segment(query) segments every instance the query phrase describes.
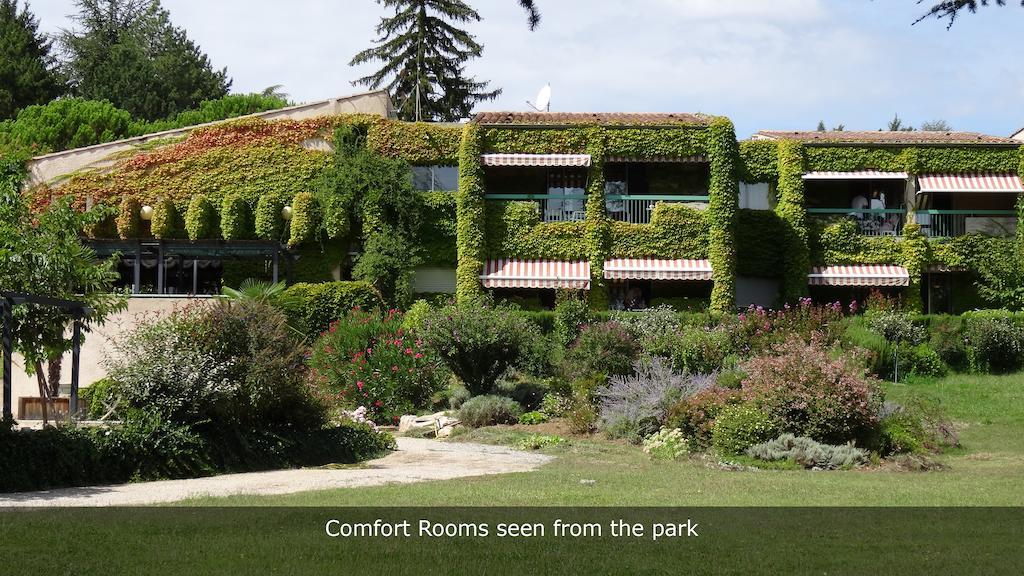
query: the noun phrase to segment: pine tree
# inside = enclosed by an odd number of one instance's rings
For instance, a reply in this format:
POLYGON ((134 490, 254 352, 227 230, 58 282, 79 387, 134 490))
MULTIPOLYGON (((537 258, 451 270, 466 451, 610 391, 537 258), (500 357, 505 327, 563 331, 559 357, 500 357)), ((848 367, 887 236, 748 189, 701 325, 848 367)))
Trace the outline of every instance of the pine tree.
POLYGON ((202 101, 216 99, 226 95, 231 83, 225 70, 214 71, 208 58, 187 36, 184 30, 173 26, 168 12, 161 7, 159 0, 75 0, 80 13, 74 17, 81 30, 63 32, 60 43, 69 56, 66 68, 76 95, 95 100, 107 99, 118 107, 128 110, 136 118, 155 120, 171 117, 185 110, 196 108, 202 101))
MULTIPOLYGON (((951 28, 959 15, 965 10, 973 14, 981 7, 988 6, 992 4, 999 6, 1006 6, 1006 0, 944 0, 934 3, 931 8, 915 22, 915 24, 921 21, 931 17, 939 19, 948 19, 948 23, 947 28, 951 28)), ((1020 0, 1020 5, 1024 7, 1024 0, 1020 0)), ((918 0, 919 3, 923 0, 918 0)))
POLYGON ((480 21, 480 15, 462 0, 377 0, 384 5, 395 10, 394 16, 383 18, 375 30, 379 36, 374 47, 360 52, 349 63, 353 66, 376 61, 384 63, 378 71, 354 82, 375 89, 385 86, 391 93, 402 119, 413 120, 455 121, 469 116, 476 103, 495 99, 502 90, 487 90, 489 83, 466 75, 465 62, 481 55, 483 47, 466 31, 456 28, 454 24, 480 21))
POLYGON ((531 30, 535 30, 539 24, 541 19, 539 11, 535 4, 534 0, 519 0, 519 4, 527 11, 528 23, 531 30))
POLYGON ((13 118, 17 110, 30 105, 45 103, 61 94, 65 87, 57 71, 55 58, 51 53, 52 41, 38 31, 39 22, 26 5, 18 11, 18 0, 0 0, 0 120, 13 118))

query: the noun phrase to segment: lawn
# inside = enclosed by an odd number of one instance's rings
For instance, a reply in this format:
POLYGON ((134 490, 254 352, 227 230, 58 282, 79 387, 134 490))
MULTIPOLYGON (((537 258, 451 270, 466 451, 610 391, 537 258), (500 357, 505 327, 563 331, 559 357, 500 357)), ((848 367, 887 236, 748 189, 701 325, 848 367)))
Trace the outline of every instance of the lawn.
MULTIPOLYGON (((543 450, 559 458, 535 472, 406 485, 321 491, 269 497, 242 496, 188 501, 188 505, 311 506, 800 506, 1024 506, 1020 482, 1024 475, 1024 374, 1004 376, 953 375, 942 379, 921 380, 903 384, 886 383, 886 397, 897 401, 914 393, 938 399, 960 428, 962 447, 939 457, 945 470, 914 473, 884 468, 826 472, 759 470, 727 470, 700 459, 676 462, 651 461, 636 447, 600 438, 579 439, 543 450)), ((459 440, 500 443, 511 443, 527 432, 506 428, 479 429, 463 436, 459 440)))

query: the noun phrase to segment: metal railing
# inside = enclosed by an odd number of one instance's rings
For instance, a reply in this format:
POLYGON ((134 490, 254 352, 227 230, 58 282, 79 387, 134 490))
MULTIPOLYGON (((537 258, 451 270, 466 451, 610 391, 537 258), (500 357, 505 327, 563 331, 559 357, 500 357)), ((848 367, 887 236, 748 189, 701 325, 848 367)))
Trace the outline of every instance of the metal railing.
POLYGON ((931 237, 954 237, 974 232, 982 233, 994 236, 1008 236, 1015 233, 1017 222, 1017 215, 1015 211, 1009 210, 917 210, 916 219, 925 235, 931 237))
POLYGON ((531 201, 536 203, 543 222, 563 222, 582 221, 586 219, 586 194, 486 194, 485 200, 512 201, 531 201))
POLYGON ((843 216, 850 218, 857 224, 861 235, 874 237, 889 236, 901 236, 906 215, 904 209, 867 209, 845 208, 810 208, 806 210, 810 216, 830 217, 843 216))
POLYGON ((708 196, 674 195, 611 195, 606 197, 606 209, 610 219, 637 224, 645 224, 650 223, 656 205, 660 202, 672 203, 691 202, 708 202, 708 196))

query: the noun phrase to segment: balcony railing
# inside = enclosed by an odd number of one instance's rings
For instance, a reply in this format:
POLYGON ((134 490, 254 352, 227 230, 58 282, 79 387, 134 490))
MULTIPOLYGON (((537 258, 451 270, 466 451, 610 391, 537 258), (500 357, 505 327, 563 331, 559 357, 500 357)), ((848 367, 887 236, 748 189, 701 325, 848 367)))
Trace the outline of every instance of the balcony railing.
POLYGON ((708 196, 672 195, 611 195, 606 197, 606 209, 611 219, 636 224, 646 224, 650 222, 656 205, 660 202, 672 203, 691 202, 708 202, 708 196))
MULTIPOLYGON (((543 221, 548 222, 560 222, 581 221, 586 219, 586 194, 486 194, 485 199, 500 201, 526 201, 535 202, 543 221)), ((646 224, 650 222, 654 209, 658 202, 680 203, 685 202, 708 202, 708 196, 668 195, 608 195, 606 199, 606 209, 610 218, 620 221, 639 224, 646 224)))
POLYGON ((536 203, 543 222, 561 222, 582 221, 586 219, 586 194, 487 194, 484 199, 503 201, 531 201, 536 203))
POLYGON ((844 208, 810 208, 806 211, 813 216, 830 217, 845 216, 857 223, 860 234, 866 236, 878 237, 883 236, 898 236, 902 234, 905 217, 905 209, 866 209, 844 208))
POLYGON ((921 227, 924 234, 931 237, 957 237, 968 233, 977 232, 997 236, 1009 236, 1015 233, 1017 222, 1017 215, 1015 211, 1009 210, 919 210, 916 214, 916 218, 921 227))

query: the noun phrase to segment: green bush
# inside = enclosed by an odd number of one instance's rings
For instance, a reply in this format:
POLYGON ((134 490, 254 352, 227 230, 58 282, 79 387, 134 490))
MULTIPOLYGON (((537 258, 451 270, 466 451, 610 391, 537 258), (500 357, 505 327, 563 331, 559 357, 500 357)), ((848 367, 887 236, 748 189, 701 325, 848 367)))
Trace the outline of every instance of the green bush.
POLYGON ((419 299, 412 304, 404 314, 403 323, 403 328, 409 331, 414 332, 419 331, 424 325, 431 311, 431 305, 427 300, 419 299))
POLYGON ((267 195, 263 195, 259 197, 256 207, 254 218, 254 228, 256 237, 264 240, 281 241, 285 223, 283 219, 282 212, 284 206, 284 202, 277 198, 267 195))
POLYGON ((220 473, 240 472, 341 463, 352 463, 375 457, 395 447, 393 438, 361 424, 344 423, 335 427, 316 430, 284 430, 274 433, 264 430, 248 430, 239 435, 205 436, 188 427, 175 426, 150 416, 140 416, 107 428, 78 429, 65 427, 13 430, 8 426, 0 424, 0 493, 150 480, 197 477, 220 473))
POLYGON ((253 301, 218 301, 210 305, 196 305, 176 311, 169 316, 142 323, 115 345, 115 353, 106 363, 107 373, 116 383, 116 395, 125 412, 134 411, 151 416, 172 426, 187 426, 202 434, 225 434, 254 429, 267 431, 319 429, 324 424, 326 415, 322 404, 312 396, 304 374, 302 349, 297 345, 282 313, 267 305, 253 301))
POLYGON ((564 347, 569 345, 577 339, 583 327, 593 321, 589 305, 584 299, 576 298, 567 298, 556 305, 554 313, 554 333, 560 345, 564 347))
POLYGON ((213 238, 217 235, 217 212, 213 205, 204 194, 197 194, 191 198, 185 216, 185 228, 189 239, 194 240, 213 238))
POLYGON ((959 371, 965 371, 969 369, 969 361, 961 319, 957 316, 942 316, 932 319, 930 326, 930 344, 944 363, 954 370, 959 371))
POLYGON ((221 232, 224 240, 243 240, 251 237, 252 229, 250 222, 250 210, 249 206, 242 197, 236 194, 228 194, 224 199, 221 206, 220 221, 221 232))
POLYGON ((519 418, 519 424, 528 425, 535 425, 548 422, 549 418, 544 412, 536 411, 523 413, 519 418))
POLYGON ((137 198, 127 196, 122 199, 116 221, 116 227, 118 235, 121 239, 133 239, 138 238, 141 234, 142 224, 140 213, 142 205, 137 198))
POLYGON ((500 396, 484 395, 474 397, 465 402, 458 411, 458 419, 466 426, 474 428, 504 424, 513 424, 517 423, 522 412, 520 405, 512 399, 500 396))
POLYGON ((971 370, 983 373, 1007 373, 1020 369, 1024 364, 1024 332, 1018 322, 1007 313, 987 312, 987 313, 964 314, 965 334, 968 360, 971 370))
POLYGON ((289 246, 297 246, 311 241, 316 238, 322 216, 318 202, 312 193, 302 192, 294 197, 292 203, 292 218, 290 223, 289 246))
POLYGON ((525 364, 529 359, 541 335, 536 327, 514 311, 506 307, 482 305, 474 300, 466 304, 452 305, 432 311, 423 328, 421 336, 473 395, 487 394, 493 389, 499 378, 510 369, 525 364))
POLYGON ((712 431, 712 446, 719 452, 723 454, 741 454, 746 448, 776 437, 779 432, 779 423, 770 416, 750 404, 742 404, 725 407, 716 417, 712 431))
POLYGON ((81 390, 80 397, 87 403, 88 407, 87 413, 90 419, 98 419, 104 416, 111 409, 107 406, 113 406, 116 382, 109 378, 103 378, 94 382, 81 390))
POLYGON ((532 434, 515 443, 515 448, 519 450, 538 450, 550 446, 555 446, 563 444, 567 442, 564 438, 552 435, 532 434))
POLYGON ((615 311, 610 314, 611 320, 620 324, 637 340, 641 342, 652 341, 675 333, 682 325, 679 314, 672 307, 665 305, 658 305, 644 310, 632 312, 620 311, 615 311))
POLYGON ((151 224, 151 229, 154 237, 158 239, 167 239, 176 238, 179 234, 178 213, 173 202, 168 199, 162 199, 156 203, 153 214, 151 224))
POLYGON ((669 358, 674 369, 679 371, 702 374, 710 374, 721 370, 726 367, 727 361, 732 354, 730 333, 720 328, 707 328, 700 326, 683 326, 678 331, 654 340, 648 347, 648 353, 669 358))
POLYGON ((890 342, 904 343, 912 345, 918 345, 926 340, 927 334, 924 326, 917 322, 908 314, 892 310, 887 311, 871 312, 866 317, 870 328, 890 342))
POLYGON ((783 460, 788 460, 806 468, 823 469, 828 470, 854 467, 868 463, 868 453, 849 444, 837 446, 819 443, 809 438, 803 437, 797 437, 792 434, 783 434, 774 440, 751 446, 746 450, 746 454, 751 457, 769 462, 783 460))
POLYGON ((741 391, 717 387, 711 387, 675 404, 669 409, 666 419, 666 426, 670 428, 677 428, 681 430, 684 436, 690 440, 695 448, 704 449, 711 447, 713 429, 715 420, 725 408, 742 403, 741 391))
POLYGON ((292 325, 297 327, 306 335, 316 335, 328 329, 331 323, 345 317, 347 313, 357 308, 364 310, 373 310, 382 306, 379 296, 369 283, 357 281, 348 282, 302 283, 289 286, 281 297, 272 302, 284 311, 292 325))
POLYGON ((876 444, 878 451, 884 455, 906 453, 936 453, 946 448, 958 446, 959 442, 955 427, 940 406, 932 400, 918 396, 912 396, 901 405, 888 403, 884 407, 879 429, 879 440, 876 444))
POLYGON ((639 346, 624 328, 613 322, 587 325, 581 330, 577 338, 565 354, 563 370, 566 374, 575 376, 590 374, 610 376, 627 375, 633 372, 633 364, 640 352, 639 346))
POLYGON ((915 346, 904 345, 899 347, 899 368, 901 377, 907 375, 934 377, 942 377, 948 373, 949 368, 936 351, 927 344, 923 343, 915 346))

